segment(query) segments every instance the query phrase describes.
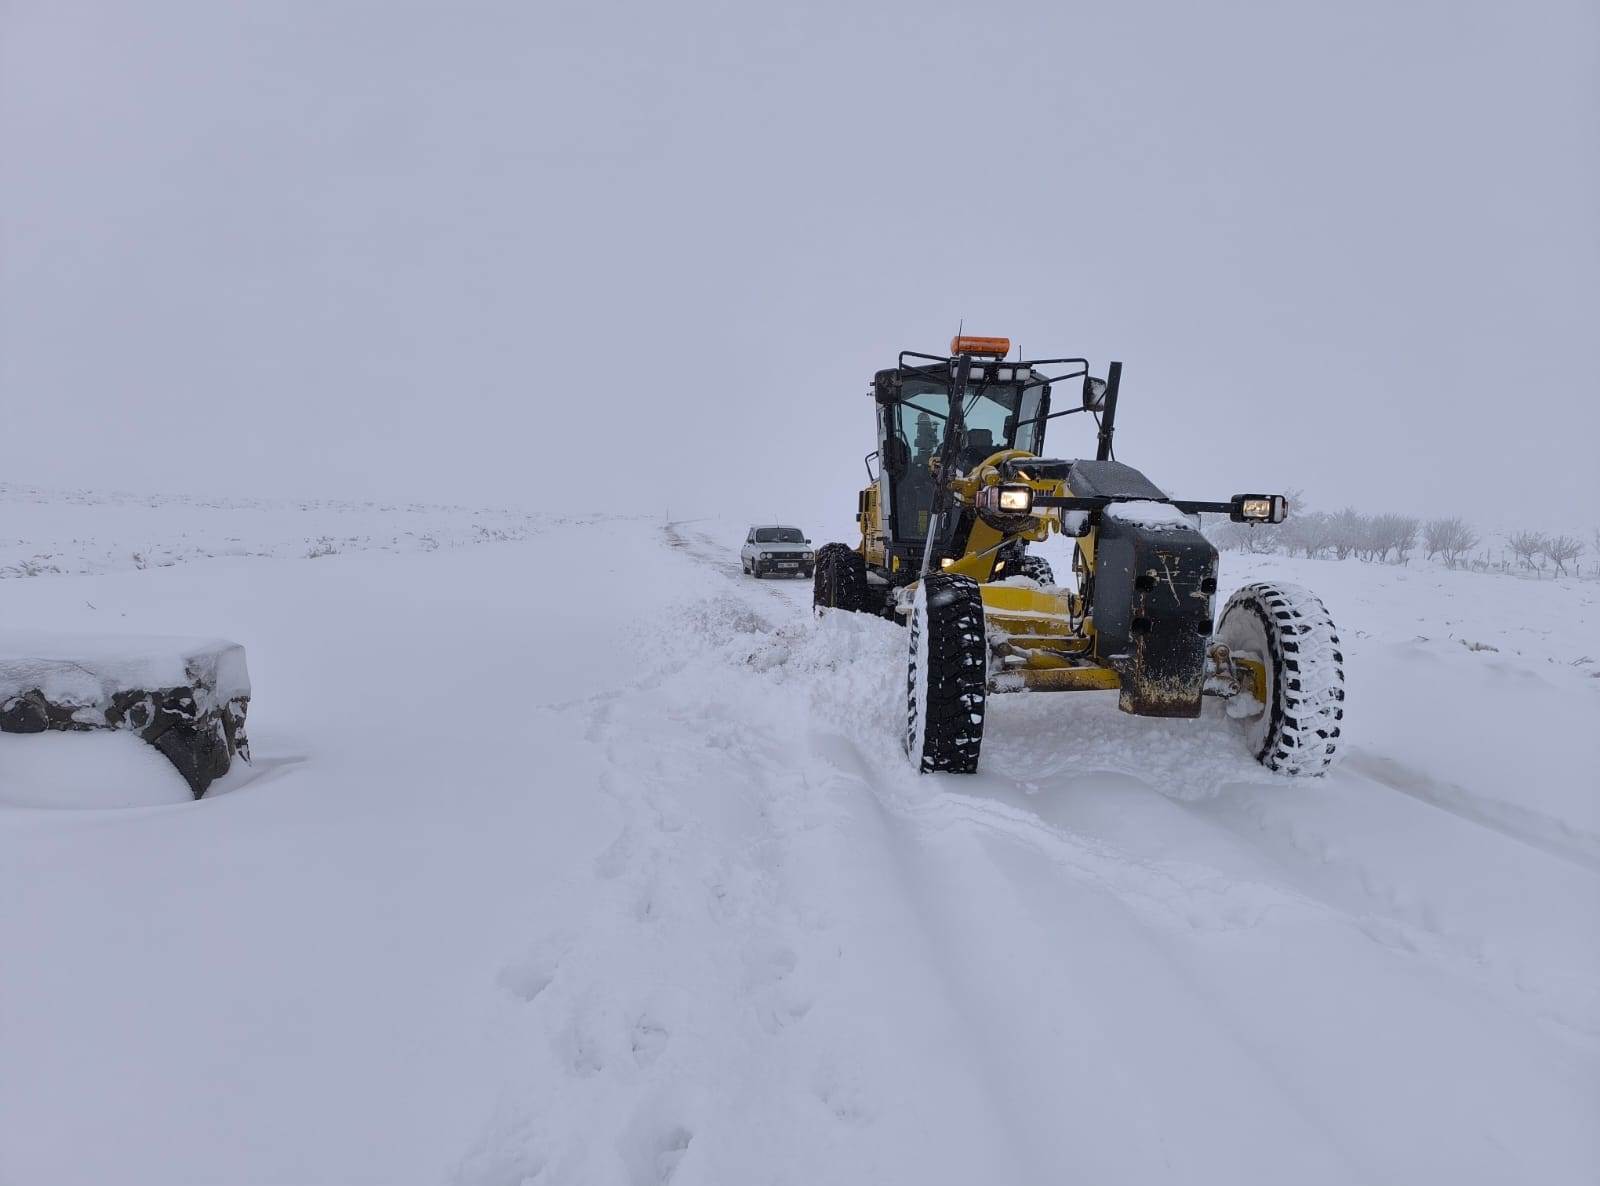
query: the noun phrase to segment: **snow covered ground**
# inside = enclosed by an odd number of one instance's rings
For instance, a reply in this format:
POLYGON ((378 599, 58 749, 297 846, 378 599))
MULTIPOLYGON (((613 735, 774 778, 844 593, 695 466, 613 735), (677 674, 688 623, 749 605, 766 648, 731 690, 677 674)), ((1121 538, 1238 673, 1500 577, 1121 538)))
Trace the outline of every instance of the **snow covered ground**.
POLYGON ((1348 757, 1328 780, 1296 785, 1262 773, 1218 710, 1196 723, 1134 720, 1103 693, 995 698, 978 777, 914 776, 898 748, 905 636, 888 622, 809 614, 809 585, 739 575, 740 524, 570 520, 417 508, 69 501, 0 490, 0 570, 32 562, 35 578, 0 580, 0 618, 13 627, 233 637, 249 650, 254 766, 235 770, 199 804, 147 746, 126 735, 0 737, 0 1183, 660 1183, 1589 1183, 1600 1174, 1600 730, 1597 585, 1224 554, 1223 589, 1271 573, 1322 592, 1347 642, 1348 757), (308 560, 324 536, 350 544, 308 560))
POLYGON ((253 499, 200 499, 179 496, 49 490, 0 482, 0 579, 160 567, 218 557, 320 557, 353 551, 426 551, 485 542, 528 538, 541 520, 522 511, 426 505, 253 499))

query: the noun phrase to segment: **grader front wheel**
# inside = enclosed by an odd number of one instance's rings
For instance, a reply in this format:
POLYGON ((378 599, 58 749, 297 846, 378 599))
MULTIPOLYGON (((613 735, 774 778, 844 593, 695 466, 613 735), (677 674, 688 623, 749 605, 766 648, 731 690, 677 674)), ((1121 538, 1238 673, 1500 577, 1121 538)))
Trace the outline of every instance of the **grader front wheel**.
POLYGON ((1316 776, 1330 768, 1339 751, 1345 691, 1341 644, 1329 614, 1320 600, 1306 589, 1288 584, 1255 583, 1239 589, 1224 606, 1216 636, 1235 656, 1259 661, 1265 669, 1265 700, 1254 711, 1236 714, 1243 718, 1247 742, 1254 756, 1267 768, 1290 776, 1316 776))
POLYGON ((917 585, 909 621, 908 704, 905 749, 919 772, 974 773, 977 767, 982 738, 987 680, 987 645, 982 598, 977 583, 963 576, 935 574, 924 577, 917 585))

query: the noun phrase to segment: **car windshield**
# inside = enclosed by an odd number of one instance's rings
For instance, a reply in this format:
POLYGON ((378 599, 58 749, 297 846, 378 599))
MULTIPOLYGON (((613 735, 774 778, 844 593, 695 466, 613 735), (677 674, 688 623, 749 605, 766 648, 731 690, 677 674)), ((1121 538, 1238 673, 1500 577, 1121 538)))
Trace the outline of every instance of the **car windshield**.
POLYGON ((773 543, 800 544, 804 542, 803 533, 798 529, 790 527, 768 527, 756 529, 755 541, 759 543, 773 543))

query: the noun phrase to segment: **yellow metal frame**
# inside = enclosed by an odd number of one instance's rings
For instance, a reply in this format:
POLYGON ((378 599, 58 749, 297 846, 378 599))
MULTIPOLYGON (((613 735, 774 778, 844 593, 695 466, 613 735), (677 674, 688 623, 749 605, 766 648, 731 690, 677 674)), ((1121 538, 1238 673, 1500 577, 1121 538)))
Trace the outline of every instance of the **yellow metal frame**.
MULTIPOLYGON (((1051 509, 1036 511, 1019 530, 1006 532, 980 517, 975 522, 964 553, 942 571, 969 577, 978 583, 990 638, 1005 661, 999 680, 1033 691, 1118 690, 1121 676, 1095 655, 1095 626, 1079 593, 1068 589, 1050 590, 1031 584, 995 583, 994 565, 1001 547, 1017 538, 1039 543, 1064 528, 1059 512, 1051 509)), ((881 527, 879 486, 874 484, 863 489, 858 506, 863 555, 870 565, 898 571, 898 558, 889 557, 881 527)), ((1005 461, 1023 461, 1035 455, 1021 450, 1003 450, 950 484, 958 504, 971 509, 981 489, 1001 483, 999 468, 1005 461)), ((1028 478, 1025 465, 1012 467, 1017 476, 1006 480, 1008 485, 1028 485, 1037 496, 1060 497, 1073 493, 1065 480, 1028 478)), ((1264 665, 1256 660, 1235 658, 1235 671, 1260 703, 1267 699, 1267 677, 1264 665)), ((1075 538, 1084 571, 1093 574, 1096 561, 1096 529, 1075 538)))

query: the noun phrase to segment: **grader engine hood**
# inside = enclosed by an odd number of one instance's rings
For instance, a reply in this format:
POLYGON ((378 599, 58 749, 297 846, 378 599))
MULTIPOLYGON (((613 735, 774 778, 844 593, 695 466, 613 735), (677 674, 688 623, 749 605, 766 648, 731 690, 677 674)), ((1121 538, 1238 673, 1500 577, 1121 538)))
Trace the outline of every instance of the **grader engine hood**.
POLYGON ((1217 582, 1217 551, 1176 508, 1165 502, 1142 501, 1112 504, 1103 511, 1096 549, 1096 567, 1091 606, 1098 657, 1120 675, 1120 709, 1145 716, 1193 718, 1200 715, 1217 582))

